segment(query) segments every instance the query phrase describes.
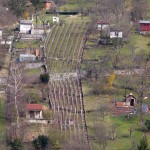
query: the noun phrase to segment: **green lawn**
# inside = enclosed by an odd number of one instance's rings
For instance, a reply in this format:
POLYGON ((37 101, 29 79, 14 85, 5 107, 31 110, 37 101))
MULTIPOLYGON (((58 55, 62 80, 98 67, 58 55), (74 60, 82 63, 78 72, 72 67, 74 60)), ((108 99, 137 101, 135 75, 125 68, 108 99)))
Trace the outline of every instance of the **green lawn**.
MULTIPOLYGON (((83 93, 84 97, 84 103, 86 114, 86 122, 87 124, 91 150, 99 150, 99 147, 97 142, 92 138, 95 137, 94 130, 94 124, 102 119, 99 112, 92 112, 88 113, 87 111, 91 110, 95 110, 99 108, 99 106, 103 103, 108 103, 109 100, 123 100, 124 96, 124 89, 120 86, 124 83, 121 83, 124 77, 118 76, 117 75, 113 83, 113 89, 115 89, 115 92, 111 94, 106 94, 94 95, 90 92, 93 90, 94 84, 95 83, 96 88, 100 90, 101 90, 100 82, 98 79, 98 84, 94 82, 93 81, 87 82, 84 81, 82 84, 83 93)), ((104 121, 107 125, 110 124, 114 124, 116 127, 116 139, 114 140, 109 140, 107 146, 107 150, 130 150, 131 146, 130 131, 131 128, 132 130, 132 138, 135 142, 136 146, 138 144, 141 139, 143 134, 140 129, 140 125, 139 118, 138 116, 131 116, 130 120, 129 118, 128 120, 125 116, 117 117, 112 117, 110 113, 109 115, 105 117, 104 121)), ((147 137, 149 145, 150 147, 150 131, 148 134, 147 132, 147 137)), ((139 87, 137 86, 139 85, 134 85, 134 89, 139 87)), ((134 78, 134 80, 139 80, 139 77, 134 78)), ((150 117, 150 115, 146 116, 145 115, 145 119, 150 117)), ((127 90, 127 94, 128 93, 132 92, 129 90, 127 90)), ((148 93, 148 89, 147 91, 144 91, 144 93, 148 93)), ((136 98, 138 96, 133 92, 135 94, 136 98)))
POLYGON ((4 101, 4 96, 1 96, 0 94, 0 149, 4 150, 8 150, 9 149, 6 145, 6 122, 4 116, 5 118, 5 115, 4 112, 5 114, 4 110, 5 112, 4 106, 5 108, 4 101))
MULTIPOLYGON (((143 133, 141 132, 140 127, 139 120, 137 116, 131 116, 131 118, 127 120, 125 116, 117 117, 115 117, 107 116, 103 122, 108 125, 109 124, 113 124, 117 127, 116 128, 115 134, 116 136, 115 140, 108 140, 107 145, 107 150, 130 150, 131 146, 130 129, 132 129, 132 139, 135 143, 137 146, 139 143, 139 142, 142 138, 143 133)), ((92 150, 99 150, 98 143, 91 137, 95 136, 94 133, 94 123, 101 120, 101 118, 98 113, 92 112, 86 114, 86 120, 88 128, 88 132, 90 141, 90 146, 92 150)), ((149 137, 150 139, 150 133, 146 133, 149 145, 150 147, 150 142, 149 137)))
POLYGON ((39 48, 39 41, 18 41, 16 42, 15 43, 15 47, 16 49, 23 48, 39 48))
POLYGON ((82 0, 83 1, 79 0, 72 0, 70 1, 69 1, 65 4, 60 7, 59 8, 60 11, 72 11, 81 10, 85 11, 86 9, 90 8, 96 4, 92 1, 82 0))
POLYGON ((31 69, 26 69, 26 72, 25 70, 26 75, 40 75, 41 71, 41 68, 35 68, 31 69))

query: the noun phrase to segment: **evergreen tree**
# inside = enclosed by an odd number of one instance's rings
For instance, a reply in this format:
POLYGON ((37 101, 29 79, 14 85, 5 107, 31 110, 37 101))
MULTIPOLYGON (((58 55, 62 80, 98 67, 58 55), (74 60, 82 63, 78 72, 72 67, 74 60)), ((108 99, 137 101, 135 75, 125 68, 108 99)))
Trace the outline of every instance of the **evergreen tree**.
POLYGON ((35 150, 45 150, 49 143, 49 138, 47 136, 43 135, 39 135, 38 138, 32 141, 33 146, 35 150))
POLYGON ((44 7, 44 1, 42 0, 31 0, 32 3, 35 8, 35 10, 38 10, 44 7))

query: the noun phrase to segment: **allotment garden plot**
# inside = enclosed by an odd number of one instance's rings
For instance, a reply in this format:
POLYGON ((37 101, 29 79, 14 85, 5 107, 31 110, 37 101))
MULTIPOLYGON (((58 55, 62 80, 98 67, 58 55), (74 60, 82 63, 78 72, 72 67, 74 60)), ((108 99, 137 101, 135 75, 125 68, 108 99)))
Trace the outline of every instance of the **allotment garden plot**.
POLYGON ((87 131, 85 119, 84 105, 83 102, 82 89, 80 75, 80 65, 82 57, 83 52, 83 48, 86 41, 86 32, 89 24, 83 22, 78 24, 70 22, 71 23, 53 26, 50 33, 47 38, 46 45, 46 52, 47 68, 49 72, 50 77, 49 84, 49 98, 50 106, 53 110, 54 116, 54 120, 58 127, 64 132, 71 137, 78 139, 82 141, 88 142, 87 131))

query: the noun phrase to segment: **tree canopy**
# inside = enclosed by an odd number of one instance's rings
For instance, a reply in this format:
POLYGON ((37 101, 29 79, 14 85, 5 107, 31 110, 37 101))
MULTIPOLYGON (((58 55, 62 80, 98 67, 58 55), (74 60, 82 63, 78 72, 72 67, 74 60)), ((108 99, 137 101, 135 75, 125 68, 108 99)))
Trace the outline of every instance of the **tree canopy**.
POLYGON ((18 17, 22 16, 26 8, 26 6, 27 0, 9 0, 8 3, 8 4, 10 8, 14 13, 17 17, 18 17))

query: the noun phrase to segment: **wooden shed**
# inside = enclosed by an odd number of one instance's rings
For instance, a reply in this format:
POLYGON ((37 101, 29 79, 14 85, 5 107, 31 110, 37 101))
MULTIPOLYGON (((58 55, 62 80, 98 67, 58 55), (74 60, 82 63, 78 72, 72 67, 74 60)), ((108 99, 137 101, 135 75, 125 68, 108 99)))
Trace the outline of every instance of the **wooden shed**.
POLYGON ((131 92, 130 94, 125 97, 125 100, 126 106, 135 106, 136 104, 136 99, 131 92))
POLYGON ((143 34, 150 33, 150 21, 146 20, 140 20, 139 22, 139 26, 140 34, 143 34))
POLYGON ((43 106, 40 104, 27 104, 26 107, 27 112, 26 117, 30 119, 43 119, 42 110, 43 112, 43 106))

